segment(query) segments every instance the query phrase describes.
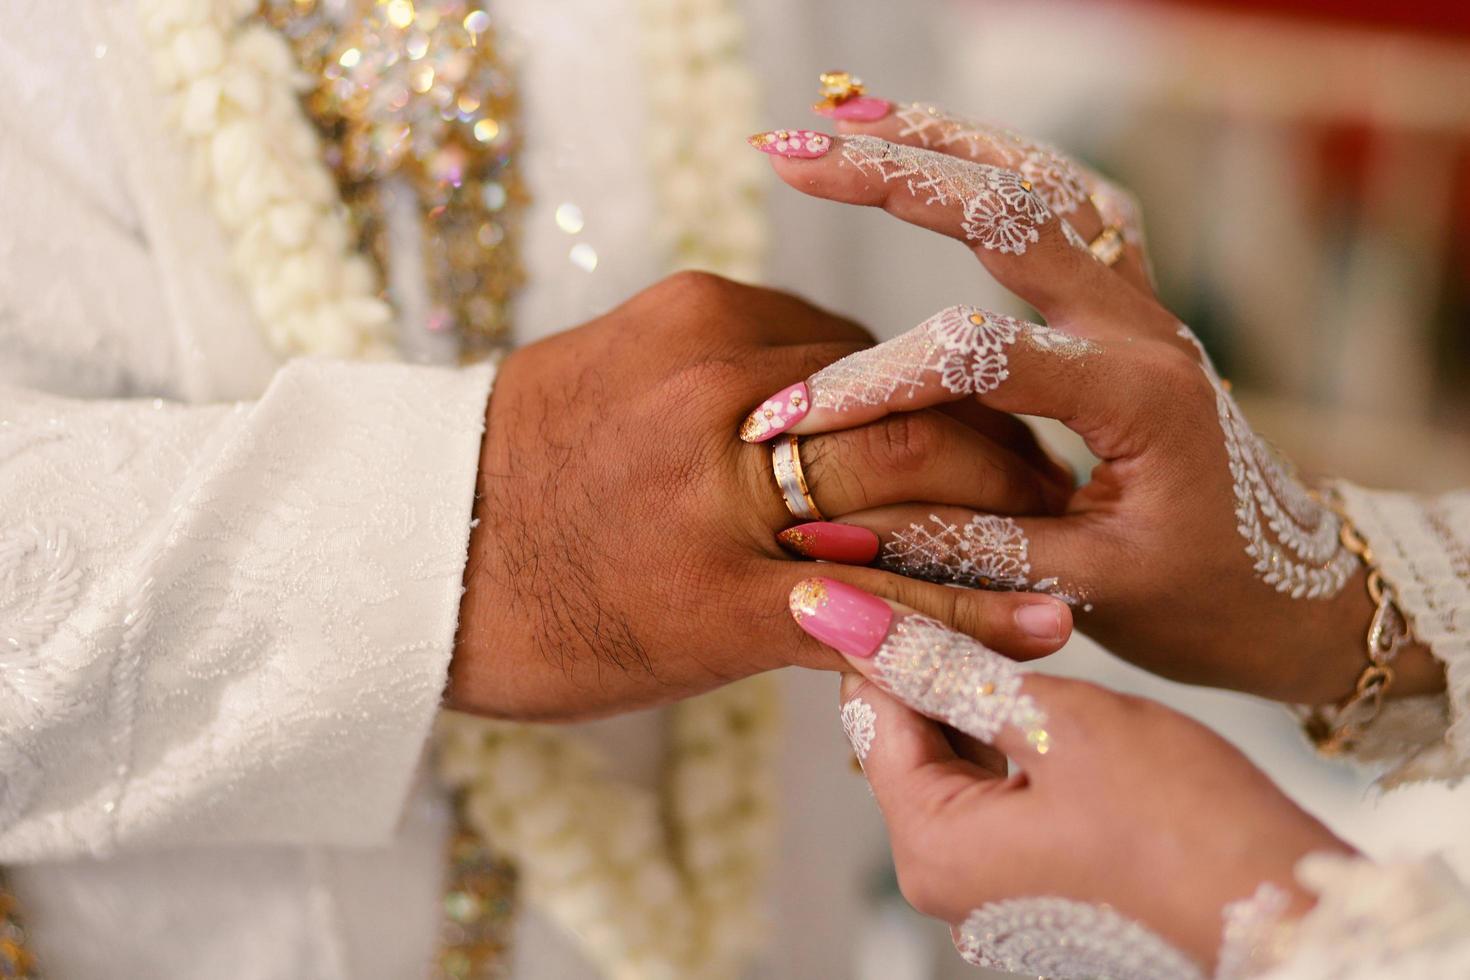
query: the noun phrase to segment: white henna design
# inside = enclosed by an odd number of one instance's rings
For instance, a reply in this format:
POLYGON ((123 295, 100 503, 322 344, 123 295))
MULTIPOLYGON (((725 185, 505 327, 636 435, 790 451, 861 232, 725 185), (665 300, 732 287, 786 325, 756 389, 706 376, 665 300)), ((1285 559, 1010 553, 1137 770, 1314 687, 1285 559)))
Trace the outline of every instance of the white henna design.
POLYGON ((901 618, 879 648, 874 659, 877 675, 883 685, 904 703, 982 741, 991 743, 1004 726, 1017 727, 1040 755, 1050 749, 1050 736, 1044 727, 1047 717, 1031 696, 1021 692, 1023 676, 1016 663, 996 653, 968 635, 962 634, 927 616, 911 614, 901 618))
POLYGON ((841 411, 856 405, 871 406, 885 404, 898 392, 911 397, 936 375, 943 386, 955 395, 982 394, 993 390, 1009 376, 1007 349, 1023 336, 1039 349, 1052 351, 1092 349, 1087 342, 1047 327, 969 306, 949 307, 899 337, 842 359, 817 372, 807 383, 813 406, 841 411))
POLYGON ((860 763, 866 760, 876 735, 876 713, 870 704, 860 698, 853 698, 843 705, 840 714, 843 729, 860 763))
MULTIPOLYGON (((1189 957, 1154 932, 1108 907, 1056 897, 1024 897, 989 903, 971 912, 956 932, 955 945, 962 958, 977 966, 1005 972, 1063 980, 1094 980, 1112 978, 1135 980, 1205 980, 1205 975, 1189 957)), ((1289 895, 1277 886, 1263 882, 1252 896, 1226 904, 1221 914, 1225 925, 1213 980, 1244 980, 1275 964, 1280 926, 1289 905, 1289 895)))
POLYGON ((1075 606, 1078 600, 1060 590, 1057 577, 1050 577, 1034 582, 1030 581, 1029 541, 1019 524, 1011 518, 993 515, 975 515, 964 525, 951 523, 931 513, 928 524, 911 523, 906 530, 896 531, 879 552, 879 565, 904 576, 936 582, 997 591, 1025 591, 1047 593, 1075 606))
POLYGON ((1245 552, 1252 558, 1255 571, 1262 580, 1294 598, 1325 599, 1337 595, 1357 568, 1357 559, 1340 542, 1341 519, 1303 486, 1290 466, 1252 430, 1239 407, 1225 387, 1202 345, 1188 328, 1181 324, 1177 332, 1198 350, 1202 367, 1214 390, 1221 429, 1224 434, 1234 492, 1237 529, 1246 542, 1245 552))
POLYGON ((1053 897, 1027 897, 989 903, 973 911, 960 927, 955 942, 958 953, 968 962, 984 968, 1057 980, 1096 980, 1101 977, 1135 980, 1204 980, 1203 974, 1185 954, 1151 931, 1107 907, 1053 897))
POLYGON ((1073 212, 1088 195, 1088 188, 1083 175, 1068 157, 1056 148, 1047 144, 1030 140, 1012 131, 947 114, 937 106, 915 103, 897 109, 896 116, 905 125, 899 135, 916 137, 926 147, 948 148, 962 143, 972 156, 986 154, 994 157, 1001 166, 1017 172, 1034 186, 1037 194, 1049 209, 1063 215, 1073 212))
POLYGON ((871 136, 850 136, 843 140, 843 158, 863 172, 876 172, 884 182, 903 179, 911 193, 924 198, 926 204, 957 205, 962 208, 962 227, 968 239, 986 249, 1019 255, 1039 239, 1038 227, 1053 216, 1029 180, 1014 172, 986 164, 975 163, 930 150, 892 143, 871 136))

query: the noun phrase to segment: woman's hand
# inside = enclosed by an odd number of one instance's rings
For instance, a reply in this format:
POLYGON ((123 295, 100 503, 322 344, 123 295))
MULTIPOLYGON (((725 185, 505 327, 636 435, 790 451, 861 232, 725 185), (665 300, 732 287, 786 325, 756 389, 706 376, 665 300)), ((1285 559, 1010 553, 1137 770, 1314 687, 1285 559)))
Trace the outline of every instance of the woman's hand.
MULTIPOLYGON (((596 321, 520 350, 504 362, 489 405, 458 640, 447 694, 451 706, 501 717, 560 719, 610 713, 677 699, 756 672, 792 663, 832 667, 839 662, 813 641, 793 650, 778 600, 805 571, 778 547, 774 534, 791 521, 774 484, 770 451, 732 439, 750 400, 872 342, 862 329, 784 293, 741 286, 707 274, 679 274, 663 281, 596 321)), ((1060 473, 1026 462, 1041 455, 1023 427, 984 434, 937 411, 909 413, 866 428, 809 439, 803 453, 809 490, 823 512, 857 512, 917 499, 1012 513, 1052 511, 1068 490, 1060 473)), ((915 606, 950 619, 1017 657, 1035 657, 1056 650, 1071 632, 1068 609, 1051 598, 961 592, 871 569, 850 569, 852 582, 890 590, 915 606)))
MULTIPOLYGON (((777 174, 798 190, 844 203, 873 206, 967 244, 993 277, 1044 314, 1046 327, 967 307, 950 307, 908 334, 829 366, 792 389, 805 409, 777 415, 755 438, 845 430, 905 411, 973 401, 992 411, 1055 417, 1081 435, 1101 462, 1059 515, 1006 516, 959 507, 901 504, 841 515, 842 532, 829 525, 797 527, 785 540, 808 557, 843 560, 825 545, 834 535, 876 534, 877 565, 915 577, 981 588, 1026 589, 1064 596, 1079 608, 1078 624, 1122 656, 1165 676, 1303 703, 1326 703, 1347 695, 1366 662, 1363 640, 1373 611, 1358 562, 1339 542, 1340 522, 1254 434, 1189 331, 1156 300, 1142 275, 1146 260, 1131 242, 1111 268, 1080 243, 1104 219, 1091 200, 1057 190, 1089 179, 1052 150, 1034 180, 997 166, 1014 162, 1016 142, 976 139, 940 141, 893 114, 861 124, 909 142, 900 145, 868 135, 754 141, 773 156, 777 174)), ((1395 694, 1422 693, 1443 685, 1442 673, 1424 649, 1401 653, 1395 694)))
POLYGON ((843 653, 857 673, 843 678, 841 716, 887 823, 901 889, 914 908, 952 924, 961 952, 982 966, 1061 978, 1111 976, 1184 978, 1212 975, 1216 959, 1244 956, 1261 933, 1236 934, 1222 951, 1225 913, 1235 922, 1300 915, 1312 902, 1292 878, 1296 861, 1314 851, 1352 852, 1320 823, 1291 802, 1234 748, 1206 728, 1153 702, 1110 692, 1087 683, 1020 671, 1014 663, 928 616, 829 579, 811 579, 793 589, 789 606, 802 629, 843 653), (1005 756, 1020 768, 1007 777, 1005 756))

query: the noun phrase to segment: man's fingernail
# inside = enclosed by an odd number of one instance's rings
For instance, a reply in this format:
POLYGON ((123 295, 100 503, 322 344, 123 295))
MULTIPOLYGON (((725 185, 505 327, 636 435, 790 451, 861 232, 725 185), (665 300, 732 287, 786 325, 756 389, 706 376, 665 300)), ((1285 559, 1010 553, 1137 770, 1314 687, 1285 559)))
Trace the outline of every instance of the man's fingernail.
POLYGON ((804 631, 826 645, 850 657, 865 659, 872 656, 886 637, 893 615, 892 610, 886 602, 861 590, 837 581, 825 578, 811 578, 798 583, 790 593, 789 604, 792 615, 804 631))
POLYGON ((1015 611, 1015 619, 1021 630, 1037 640, 1056 641, 1063 637, 1063 624, 1060 604, 1055 602, 1025 604, 1015 611))
POLYGON ((880 543, 878 535, 867 528, 831 522, 810 522, 786 529, 777 535, 779 544, 791 551, 806 558, 851 564, 869 564, 877 555, 880 543))
POLYGON ((757 134, 748 138, 749 144, 762 152, 787 158, 810 159, 822 157, 832 148, 832 137, 816 131, 803 129, 796 130, 780 129, 757 134))
POLYGON ((888 100, 869 96, 858 96, 833 105, 826 102, 820 102, 813 105, 813 110, 818 114, 831 119, 859 122, 870 122, 884 118, 892 111, 893 105, 888 100))
POLYGON ((805 417, 810 408, 809 392, 805 382, 799 382, 780 391, 767 400, 747 417, 741 427, 739 435, 742 440, 749 443, 762 442, 786 431, 805 417))

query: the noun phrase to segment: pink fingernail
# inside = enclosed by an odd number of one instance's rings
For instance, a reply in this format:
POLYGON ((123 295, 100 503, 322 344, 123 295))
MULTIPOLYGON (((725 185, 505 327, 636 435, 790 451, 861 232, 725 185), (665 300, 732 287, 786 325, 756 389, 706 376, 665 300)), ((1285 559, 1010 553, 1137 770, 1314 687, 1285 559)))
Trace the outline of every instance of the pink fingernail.
POLYGON ((811 578, 798 583, 790 593, 789 604, 792 615, 803 630, 821 642, 850 657, 865 659, 871 657, 887 635, 894 614, 886 602, 861 590, 829 578, 811 578))
POLYGON ((878 535, 867 528, 830 522, 810 522, 786 529, 776 536, 783 546, 801 556, 814 559, 853 564, 869 564, 877 555, 880 544, 878 535))
POLYGON ((748 138, 749 144, 762 152, 787 158, 804 159, 818 158, 826 154, 832 147, 832 137, 819 132, 805 129, 795 130, 781 129, 757 134, 748 138))
POLYGON ((1053 642, 1061 639, 1063 635, 1061 608, 1058 603, 1047 602, 1023 605, 1015 611, 1015 619, 1022 631, 1037 639, 1053 642))
POLYGON ((818 114, 831 119, 859 122, 870 122, 885 118, 892 110, 893 104, 884 99, 867 96, 861 96, 843 101, 834 105, 823 102, 813 104, 813 110, 818 114))
POLYGON ((765 441, 789 429, 805 417, 810 408, 810 398, 808 388, 804 382, 799 382, 780 391, 767 400, 747 417, 741 427, 739 435, 744 442, 753 443, 765 441))

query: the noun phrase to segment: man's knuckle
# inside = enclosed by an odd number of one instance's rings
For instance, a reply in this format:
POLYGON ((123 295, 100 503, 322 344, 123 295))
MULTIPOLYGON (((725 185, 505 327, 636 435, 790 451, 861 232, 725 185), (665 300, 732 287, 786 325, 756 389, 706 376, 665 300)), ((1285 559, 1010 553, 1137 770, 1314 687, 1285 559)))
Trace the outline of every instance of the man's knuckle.
POLYGON ((867 456, 872 467, 879 472, 902 474, 916 473, 931 464, 938 439, 934 428, 925 417, 912 413, 899 413, 888 417, 864 430, 867 436, 867 456))

